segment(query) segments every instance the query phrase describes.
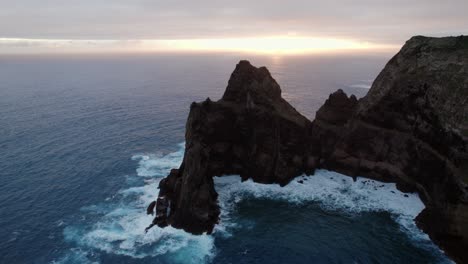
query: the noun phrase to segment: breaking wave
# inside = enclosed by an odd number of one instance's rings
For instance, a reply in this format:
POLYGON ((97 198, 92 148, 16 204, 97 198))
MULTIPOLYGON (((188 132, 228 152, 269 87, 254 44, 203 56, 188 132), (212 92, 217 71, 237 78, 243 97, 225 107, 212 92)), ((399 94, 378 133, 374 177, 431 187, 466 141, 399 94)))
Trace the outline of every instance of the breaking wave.
POLYGON ((401 226, 402 230, 408 233, 413 239, 430 241, 428 236, 417 228, 413 220, 425 207, 417 194, 413 193, 406 194, 397 190, 395 183, 385 183, 358 177, 356 182, 350 177, 335 172, 324 170, 317 170, 314 176, 302 176, 297 178, 284 187, 274 184, 260 184, 249 180, 242 183, 239 176, 227 176, 215 178, 215 186, 219 194, 219 201, 222 208, 221 225, 220 229, 224 231, 224 221, 228 227, 233 224, 229 222, 230 216, 235 209, 235 205, 244 199, 259 198, 285 201, 295 204, 300 204, 308 202, 317 202, 322 209, 336 211, 346 214, 353 214, 365 212, 389 212, 392 216, 401 226))
MULTIPOLYGON (((146 214, 146 206, 157 197, 158 191, 157 187, 160 181, 171 169, 179 166, 183 156, 183 144, 180 144, 178 151, 165 155, 135 155, 132 159, 138 161, 137 175, 132 177, 143 178, 143 183, 138 186, 130 187, 109 198, 107 202, 82 208, 86 213, 88 219, 83 219, 85 224, 66 227, 63 232, 66 240, 77 245, 77 248, 65 255, 58 263, 93 263, 99 261, 99 253, 116 254, 121 256, 139 259, 150 257, 160 257, 163 263, 199 263, 208 262, 214 257, 214 236, 206 235, 196 236, 171 227, 162 229, 154 226, 146 235, 144 229, 153 221, 153 216, 146 214)), ((130 181, 138 180, 128 176, 130 181)))
POLYGON ((284 187, 274 184, 259 184, 249 180, 242 183, 239 176, 215 177, 215 187, 219 195, 218 199, 222 210, 220 224, 216 226, 214 234, 196 236, 171 227, 162 229, 155 226, 145 235, 144 230, 151 222, 153 217, 145 215, 145 207, 157 197, 159 181, 169 173, 170 169, 178 167, 182 161, 185 145, 180 143, 178 151, 165 155, 136 155, 131 158, 138 162, 137 175, 127 176, 129 182, 140 182, 129 186, 108 199, 104 203, 81 208, 86 216, 79 224, 65 227, 64 232, 65 239, 76 246, 56 263, 98 263, 102 254, 113 254, 134 259, 139 259, 157 257, 163 263, 204 263, 212 261, 216 254, 215 239, 219 236, 231 236, 233 228, 241 228, 231 219, 237 204, 244 199, 260 198, 286 201, 293 204, 317 202, 323 210, 331 210, 346 214, 386 211, 391 213, 393 219, 400 224, 401 229, 413 239, 436 248, 425 234, 417 228, 413 220, 425 207, 417 194, 405 194, 398 191, 394 183, 383 183, 359 177, 355 182, 349 177, 330 171, 318 170, 313 177, 300 176, 284 187))

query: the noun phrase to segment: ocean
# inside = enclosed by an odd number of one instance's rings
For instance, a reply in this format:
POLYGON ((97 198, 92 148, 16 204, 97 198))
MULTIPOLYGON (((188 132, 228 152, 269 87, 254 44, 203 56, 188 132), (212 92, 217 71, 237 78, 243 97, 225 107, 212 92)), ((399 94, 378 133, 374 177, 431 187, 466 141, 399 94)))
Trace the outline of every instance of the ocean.
POLYGON ((258 184, 251 181, 241 182, 237 175, 214 178, 222 211, 220 223, 213 234, 196 236, 170 227, 163 229, 155 227, 145 234, 144 229, 153 219, 145 214, 146 206, 158 196, 157 184, 173 168, 177 168, 183 158, 185 123, 191 102, 210 98, 217 101, 222 95, 231 73, 239 59, 248 59, 255 66, 266 66, 281 86, 284 98, 311 120, 330 93, 338 89, 361 98, 366 94, 372 81, 392 55, 361 55, 259 56, 231 54, 127 54, 123 55, 6 55, 0 57, 0 263, 448 263, 452 262, 411 221, 424 207, 417 194, 402 194, 390 183, 381 183, 360 178, 354 183, 351 178, 330 171, 320 170, 301 184, 295 180, 285 187, 258 184))

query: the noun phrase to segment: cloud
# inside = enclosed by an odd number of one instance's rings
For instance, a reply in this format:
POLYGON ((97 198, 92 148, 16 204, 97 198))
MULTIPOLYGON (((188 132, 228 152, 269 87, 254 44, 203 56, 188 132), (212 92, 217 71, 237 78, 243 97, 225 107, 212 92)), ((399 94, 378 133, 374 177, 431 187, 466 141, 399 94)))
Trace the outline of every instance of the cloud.
POLYGON ((201 0, 194 1, 118 0, 109 1, 101 0, 71 0, 67 1, 57 0, 16 0, 14 1, 3 1, 0 5, 0 37, 9 38, 74 39, 156 39, 244 37, 278 35, 293 33, 305 36, 339 38, 349 38, 358 40, 399 44, 413 35, 423 34, 435 36, 468 33, 468 17, 465 13, 468 8, 468 0, 416 0, 410 1, 396 0, 392 1, 382 0, 344 0, 340 1, 282 0, 241 0, 233 1, 219 0, 215 1, 201 0))
POLYGON ((35 39, 13 38, 0 38, 0 53, 26 53, 45 52, 49 53, 54 52, 58 53, 65 52, 81 52, 79 51, 88 52, 119 51, 128 51, 137 48, 144 43, 140 40, 85 40, 63 39, 35 39))

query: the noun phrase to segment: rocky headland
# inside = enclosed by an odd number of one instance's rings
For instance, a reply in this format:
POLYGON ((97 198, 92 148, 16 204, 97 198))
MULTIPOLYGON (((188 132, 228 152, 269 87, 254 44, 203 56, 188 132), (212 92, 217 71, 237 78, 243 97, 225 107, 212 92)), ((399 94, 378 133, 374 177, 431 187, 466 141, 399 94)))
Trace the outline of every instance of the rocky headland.
POLYGON ((160 190, 156 206, 156 216, 153 224, 163 227, 169 225, 196 234, 211 232, 218 221, 220 212, 213 180, 214 176, 239 174, 243 180, 251 178, 255 182, 286 184, 296 177, 303 174, 312 175, 318 167, 339 172, 352 177, 362 176, 386 182, 396 182, 399 189, 406 192, 418 192, 426 207, 414 221, 454 260, 468 264, 468 37, 431 38, 418 36, 408 40, 399 53, 390 60, 374 82, 367 95, 359 100, 353 95, 349 97, 341 90, 334 92, 317 112, 315 121, 309 121, 281 97, 281 89, 265 67, 256 68, 247 61, 240 61, 231 76, 223 97, 217 101, 206 100, 200 103, 192 103, 186 126, 186 147, 183 161, 178 169, 173 169, 167 177, 160 182, 160 190))

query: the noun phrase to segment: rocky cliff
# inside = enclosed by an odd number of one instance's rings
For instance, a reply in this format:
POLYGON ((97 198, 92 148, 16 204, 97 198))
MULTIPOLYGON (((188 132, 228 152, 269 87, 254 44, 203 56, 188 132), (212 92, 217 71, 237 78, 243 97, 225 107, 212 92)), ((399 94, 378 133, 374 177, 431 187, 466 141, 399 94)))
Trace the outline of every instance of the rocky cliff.
POLYGON ((246 61, 241 61, 234 70, 222 99, 214 102, 209 99, 201 103, 192 103, 186 126, 186 147, 183 161, 179 169, 175 169, 161 182, 154 223, 162 227, 169 225, 194 233, 211 232, 218 220, 219 210, 212 177, 238 173, 244 180, 250 178, 257 182, 286 184, 295 177, 302 174, 313 174, 316 168, 324 168, 337 171, 354 177, 358 175, 384 181, 395 182, 402 191, 418 191, 427 207, 416 219, 419 226, 454 259, 461 262, 468 262, 468 139, 468 37, 431 38, 414 37, 408 41, 397 55, 391 59, 374 82, 368 94, 359 101, 353 96, 348 97, 342 90, 333 93, 317 113, 314 121, 310 122, 281 97, 281 89, 265 67, 257 68, 246 61))
POLYGON ((309 154, 305 142, 308 142, 312 123, 299 113, 281 97, 281 89, 265 67, 256 68, 246 61, 241 61, 232 74, 225 92, 221 100, 213 102, 209 99, 201 103, 192 103, 186 126, 186 147, 183 162, 178 170, 172 170, 171 174, 160 183, 160 195, 170 203, 170 215, 164 212, 157 215, 157 222, 162 226, 169 224, 193 233, 211 232, 218 218, 219 212, 212 177, 228 174, 239 174, 244 179, 252 178, 256 182, 286 184, 293 178, 305 172, 312 173, 315 167, 314 160, 309 154))
POLYGON ((468 37, 433 38, 413 37, 404 46, 398 54, 391 59, 376 79, 367 95, 359 101, 352 117, 330 153, 325 159, 323 167, 350 175, 360 175, 384 181, 396 182, 398 187, 404 191, 417 191, 427 207, 416 219, 418 225, 455 260, 464 263, 468 261, 468 167, 468 37))

